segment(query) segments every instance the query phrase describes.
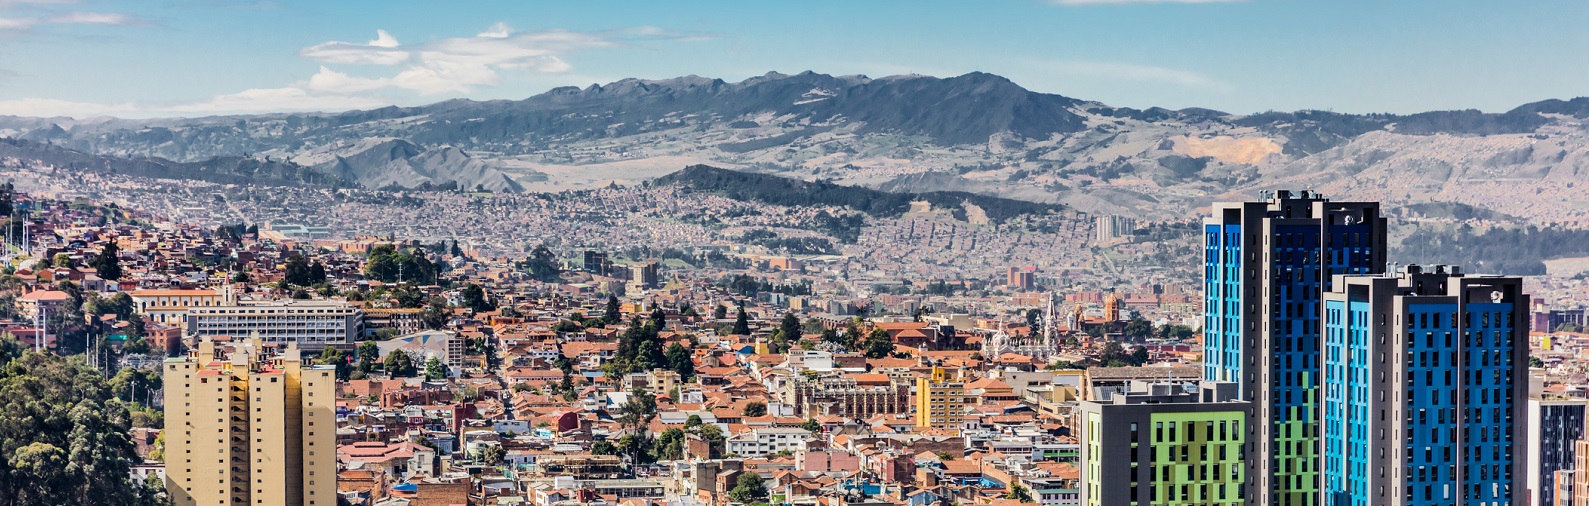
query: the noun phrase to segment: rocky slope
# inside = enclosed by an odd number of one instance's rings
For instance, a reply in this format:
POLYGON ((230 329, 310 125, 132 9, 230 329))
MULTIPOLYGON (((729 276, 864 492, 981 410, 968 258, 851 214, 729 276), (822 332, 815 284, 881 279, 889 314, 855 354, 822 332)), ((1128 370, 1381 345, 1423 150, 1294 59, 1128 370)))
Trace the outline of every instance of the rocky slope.
POLYGON ((520 101, 448 101, 421 107, 398 107, 330 114, 298 114, 147 120, 0 117, 0 135, 43 142, 100 155, 155 157, 187 162, 227 156, 284 159, 370 188, 447 183, 505 191, 540 191, 639 182, 697 164, 905 192, 960 190, 1043 203, 1059 203, 1090 212, 1175 220, 1215 199, 1252 195, 1256 190, 1286 187, 1319 189, 1342 198, 1371 198, 1406 204, 1437 202, 1469 206, 1524 221, 1589 229, 1589 198, 1581 197, 1581 168, 1589 156, 1589 99, 1546 100, 1501 113, 1441 111, 1407 115, 1361 115, 1307 111, 1239 115, 1204 109, 1125 108, 1027 90, 1002 77, 978 72, 950 78, 835 76, 807 72, 794 75, 771 73, 736 83, 692 76, 665 80, 628 79, 608 84, 559 88, 520 101))

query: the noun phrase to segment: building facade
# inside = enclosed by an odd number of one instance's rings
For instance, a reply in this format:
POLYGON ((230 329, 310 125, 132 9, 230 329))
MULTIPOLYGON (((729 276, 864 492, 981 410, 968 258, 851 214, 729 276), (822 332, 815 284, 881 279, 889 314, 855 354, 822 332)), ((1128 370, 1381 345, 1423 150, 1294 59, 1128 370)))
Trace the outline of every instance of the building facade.
POLYGON ((1077 403, 1081 427, 1080 486, 1082 504, 1089 506, 1179 505, 1245 505, 1247 473, 1244 463, 1249 403, 1236 399, 1237 391, 1235 384, 1206 382, 1193 392, 1178 384, 1142 383, 1106 402, 1084 401, 1077 403))
POLYGON ((825 377, 813 379, 798 378, 788 383, 786 401, 794 407, 796 414, 808 417, 832 415, 853 419, 867 419, 877 415, 908 413, 912 406, 912 400, 907 384, 860 386, 854 378, 842 377, 825 377))
POLYGON ((230 337, 236 340, 257 335, 267 343, 296 343, 299 349, 316 351, 327 346, 346 348, 356 343, 361 332, 362 311, 344 302, 335 301, 295 300, 208 307, 188 307, 185 336, 190 340, 196 342, 204 338, 230 337))
POLYGON ((1526 329, 1529 304, 1520 277, 1463 276, 1458 268, 1407 266, 1401 273, 1372 276, 1337 276, 1322 305, 1324 313, 1324 476, 1322 504, 1329 506, 1526 505, 1526 474, 1519 463, 1527 454, 1526 416, 1528 346, 1526 329))
POLYGON ((1589 400, 1579 399, 1530 399, 1528 401, 1528 415, 1526 419, 1529 447, 1536 449, 1526 454, 1527 464, 1527 481, 1529 485, 1530 504, 1549 505, 1556 504, 1557 472, 1576 470, 1576 441, 1583 438, 1586 420, 1586 409, 1589 405, 1589 400))
POLYGON ((1315 504, 1320 482, 1319 448, 1320 324, 1318 302, 1336 274, 1370 274, 1384 271, 1386 224, 1377 203, 1332 202, 1313 192, 1279 191, 1270 194, 1263 202, 1217 203, 1205 224, 1205 348, 1203 380, 1238 383, 1242 400, 1252 401, 1248 436, 1253 445, 1253 454, 1267 456, 1249 460, 1249 496, 1253 504, 1280 506, 1315 504))
POLYGON ((187 309, 195 307, 213 307, 234 304, 229 290, 224 293, 209 289, 150 289, 148 290, 137 290, 129 293, 137 312, 147 316, 154 322, 177 325, 185 324, 187 309))
POLYGON ((296 345, 287 342, 280 355, 271 355, 264 342, 257 339, 235 344, 230 351, 223 352, 213 341, 203 340, 191 356, 166 360, 163 373, 166 399, 166 490, 176 506, 219 505, 250 505, 335 506, 336 498, 335 375, 332 366, 306 367, 299 360, 296 345))
POLYGON ((943 368, 934 366, 928 378, 918 378, 915 395, 916 426, 922 428, 957 429, 963 424, 966 404, 966 397, 963 382, 951 381, 943 368))

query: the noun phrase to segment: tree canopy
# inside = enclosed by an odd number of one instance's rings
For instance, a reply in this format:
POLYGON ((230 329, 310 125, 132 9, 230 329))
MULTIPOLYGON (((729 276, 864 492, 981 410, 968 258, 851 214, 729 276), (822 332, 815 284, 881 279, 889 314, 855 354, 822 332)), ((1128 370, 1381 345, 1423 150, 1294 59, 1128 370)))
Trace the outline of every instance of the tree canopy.
POLYGON ((153 505, 166 503, 159 490, 131 479, 130 466, 137 459, 129 432, 133 422, 130 412, 100 373, 85 366, 82 361, 27 351, 11 336, 0 336, 0 501, 9 504, 82 504, 153 505))

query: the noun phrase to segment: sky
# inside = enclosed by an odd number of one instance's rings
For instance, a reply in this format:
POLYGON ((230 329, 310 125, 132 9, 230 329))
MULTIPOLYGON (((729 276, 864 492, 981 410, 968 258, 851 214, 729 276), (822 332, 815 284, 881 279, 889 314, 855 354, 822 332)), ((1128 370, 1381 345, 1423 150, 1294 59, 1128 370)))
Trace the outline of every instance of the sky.
POLYGON ((632 77, 659 79, 691 74, 735 81, 772 71, 881 76, 912 73, 946 77, 976 71, 1002 75, 1029 89, 1128 107, 1203 107, 1241 114, 1273 110, 1321 109, 1355 113, 1471 109, 1499 112, 1531 101, 1589 95, 1589 2, 1570 0, 1507 2, 1456 0, 1072 0, 660 1, 0 0, 0 115, 160 117, 298 111, 330 111, 431 103, 449 99, 522 99, 558 86, 584 86, 632 77))

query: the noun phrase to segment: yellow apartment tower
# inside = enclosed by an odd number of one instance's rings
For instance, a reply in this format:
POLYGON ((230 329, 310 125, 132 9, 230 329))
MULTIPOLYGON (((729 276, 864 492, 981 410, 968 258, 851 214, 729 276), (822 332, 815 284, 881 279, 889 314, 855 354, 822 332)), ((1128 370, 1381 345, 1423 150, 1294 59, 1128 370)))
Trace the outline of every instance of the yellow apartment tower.
POLYGON ((334 367, 302 365, 296 343, 289 343, 273 356, 257 336, 224 349, 206 337, 189 357, 168 359, 164 365, 166 412, 166 488, 175 506, 336 506, 335 387, 334 367))
POLYGON ((916 427, 923 428, 958 429, 963 424, 966 401, 963 382, 955 381, 951 382, 943 368, 934 365, 929 378, 918 378, 916 392, 916 427))

